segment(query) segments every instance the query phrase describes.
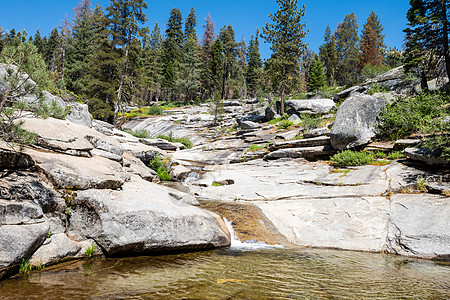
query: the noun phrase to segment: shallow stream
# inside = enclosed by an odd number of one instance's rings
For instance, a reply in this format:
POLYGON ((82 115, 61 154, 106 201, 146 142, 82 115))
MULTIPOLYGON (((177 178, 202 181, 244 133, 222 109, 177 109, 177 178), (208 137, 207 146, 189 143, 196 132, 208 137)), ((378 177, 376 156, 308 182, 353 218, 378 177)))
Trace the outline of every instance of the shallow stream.
POLYGON ((0 299, 7 299, 158 299, 351 299, 450 299, 450 265, 410 259, 388 255, 326 250, 303 249, 292 247, 244 251, 237 249, 226 249, 186 254, 149 257, 105 259, 101 258, 69 263, 62 267, 36 274, 24 278, 12 279, 0 282, 0 299))

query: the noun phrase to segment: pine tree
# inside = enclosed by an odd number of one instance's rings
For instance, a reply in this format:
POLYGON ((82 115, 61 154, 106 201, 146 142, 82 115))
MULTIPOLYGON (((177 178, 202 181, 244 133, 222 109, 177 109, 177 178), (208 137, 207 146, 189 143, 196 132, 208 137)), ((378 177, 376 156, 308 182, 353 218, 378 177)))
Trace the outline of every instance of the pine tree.
POLYGON ((246 71, 247 67, 247 58, 246 60, 247 52, 247 47, 245 41, 245 36, 243 36, 241 42, 237 43, 236 52, 237 58, 237 62, 235 65, 234 71, 232 73, 232 80, 231 85, 233 89, 233 93, 232 97, 237 97, 238 94, 240 98, 247 96, 247 88, 245 76, 246 71))
MULTIPOLYGON (((272 74, 278 74, 279 81, 281 86, 281 114, 284 114, 285 95, 289 88, 288 78, 299 78, 299 61, 306 47, 302 40, 306 35, 304 28, 307 23, 301 23, 301 19, 305 14, 305 6, 303 5, 302 9, 298 10, 297 0, 277 0, 280 9, 274 15, 270 14, 269 16, 274 23, 267 23, 263 30, 262 37, 268 42, 272 44, 271 48, 273 52, 271 64, 272 74)), ((274 80, 276 83, 278 80, 274 80)))
MULTIPOLYGON (((407 13, 408 28, 403 31, 406 33, 405 44, 405 66, 407 70, 419 69, 423 79, 422 81, 426 83, 425 76, 428 66, 432 65, 433 59, 443 57, 447 72, 447 76, 450 81, 450 62, 448 16, 450 4, 448 0, 410 0, 410 8, 407 13)), ((426 89, 426 84, 423 84, 426 89)))
POLYGON ((182 57, 180 67, 180 76, 177 82, 179 88, 181 93, 184 94, 185 104, 188 105, 188 101, 194 98, 195 94, 198 90, 198 82, 200 77, 199 72, 199 67, 200 63, 199 58, 199 53, 200 51, 195 32, 191 32, 191 33, 185 42, 182 50, 182 57))
POLYGON ((361 70, 367 63, 373 66, 380 66, 382 62, 382 57, 379 48, 376 46, 378 45, 377 36, 375 30, 369 24, 365 24, 365 27, 363 31, 363 35, 361 39, 361 45, 360 66, 361 70))
POLYGON ((326 82, 326 76, 325 76, 322 63, 318 55, 316 54, 313 59, 309 70, 309 74, 307 84, 307 90, 311 92, 312 91, 317 91, 324 86, 325 86, 326 82))
POLYGON ((86 84, 86 79, 85 74, 87 70, 88 56, 93 45, 92 34, 92 26, 93 11, 91 8, 91 0, 81 0, 78 5, 78 6, 73 9, 75 16, 74 25, 72 31, 72 37, 70 45, 69 43, 68 65, 67 88, 77 94, 80 94, 86 84))
POLYGON ((227 100, 228 90, 228 82, 231 77, 233 68, 236 64, 236 52, 237 44, 235 40, 235 33, 233 27, 231 25, 222 27, 220 32, 219 37, 223 46, 224 51, 223 62, 223 77, 222 81, 223 85, 222 92, 222 98, 227 100))
POLYGON ((261 79, 262 73, 262 62, 259 50, 259 36, 260 34, 258 29, 255 36, 252 35, 248 49, 247 56, 247 61, 246 82, 251 96, 254 97, 256 96, 256 93, 260 87, 262 78, 261 79))
POLYGON ((190 12, 186 20, 185 24, 185 28, 184 35, 185 39, 188 39, 191 35, 196 34, 196 30, 195 27, 197 26, 197 22, 196 13, 194 8, 191 8, 190 12))
POLYGON ((184 40, 182 50, 182 55, 180 67, 180 76, 177 81, 177 84, 181 93, 184 94, 185 104, 187 105, 189 100, 194 98, 195 94, 199 88, 200 72, 199 74, 200 60, 199 56, 200 52, 200 48, 198 44, 198 40, 195 29, 197 23, 195 11, 192 7, 185 24, 184 40))
POLYGON ((114 47, 110 39, 111 33, 110 29, 111 25, 110 20, 105 16, 102 7, 97 5, 93 12, 92 21, 92 33, 93 45, 92 50, 87 60, 88 66, 86 73, 86 85, 83 90, 88 102, 89 110, 95 119, 97 119, 112 123, 114 122, 114 105, 117 101, 118 77, 118 73, 120 57, 119 52, 114 47))
POLYGON ((339 85, 351 85, 356 83, 357 79, 357 71, 359 63, 359 44, 358 27, 356 15, 353 12, 352 14, 346 15, 343 22, 339 24, 335 33, 338 62, 337 66, 336 79, 339 85))
POLYGON ((320 46, 320 53, 319 53, 321 60, 324 64, 326 72, 327 80, 328 85, 331 86, 335 84, 335 75, 337 64, 337 54, 335 37, 331 33, 330 26, 327 26, 324 37, 324 44, 320 46))
POLYGON ((211 47, 209 58, 210 56, 209 65, 209 73, 211 74, 211 78, 210 82, 213 95, 217 92, 221 92, 223 76, 224 54, 224 48, 220 39, 216 39, 211 47))
POLYGON ((183 40, 182 23, 182 16, 181 11, 177 8, 173 8, 170 13, 170 15, 167 26, 166 33, 165 32, 166 37, 163 46, 163 87, 165 88, 167 95, 174 94, 176 85, 178 71, 181 58, 181 52, 183 40))
POLYGON ((43 56, 44 56, 45 50, 45 45, 44 41, 41 37, 39 29, 38 29, 35 34, 34 36, 33 45, 37 48, 39 53, 43 56))
POLYGON ((161 63, 162 57, 162 45, 163 41, 158 23, 156 23, 152 31, 148 40, 144 45, 143 70, 143 74, 146 85, 144 95, 145 93, 144 100, 148 102, 155 100, 158 102, 161 96, 161 79, 162 67, 161 63))
POLYGON ((47 65, 49 71, 53 72, 56 68, 54 61, 54 53, 59 43, 60 36, 57 28, 54 28, 51 32, 49 37, 46 43, 45 44, 44 58, 47 65))
MULTIPOLYGON (((377 47, 380 51, 381 54, 383 54, 386 48, 385 42, 384 40, 385 36, 383 33, 384 29, 380 20, 379 19, 378 15, 373 11, 372 11, 369 16, 366 22, 366 24, 374 29, 376 37, 377 43, 378 41, 377 47)), ((364 28, 363 30, 363 35, 364 33, 364 28)))
POLYGON ((361 70, 366 64, 370 64, 373 66, 381 66, 383 58, 382 55, 385 51, 384 39, 384 35, 382 34, 383 28, 379 20, 377 15, 372 11, 363 27, 361 41, 361 45, 360 66, 361 70))
MULTIPOLYGON (((139 45, 138 38, 142 37, 143 32, 140 25, 144 24, 147 20, 146 16, 143 10, 148 8, 147 3, 143 0, 112 0, 111 4, 108 8, 108 15, 110 19, 113 38, 113 47, 121 47, 121 66, 119 81, 119 85, 117 93, 117 102, 115 102, 114 113, 114 125, 117 124, 118 115, 121 104, 122 105, 125 88, 129 88, 134 77, 132 73, 134 69, 131 65, 137 61, 139 48, 136 46, 139 45), (128 87, 124 87, 126 83, 128 83, 128 87)), ((130 99, 132 98, 132 94, 128 93, 126 96, 130 99)))
POLYGON ((216 37, 215 30, 215 26, 209 13, 205 19, 205 25, 203 25, 204 33, 201 45, 202 46, 201 50, 200 59, 201 63, 200 68, 200 79, 202 94, 202 99, 208 98, 212 98, 214 94, 212 80, 213 75, 211 72, 210 64, 211 58, 211 48, 214 42, 216 37))

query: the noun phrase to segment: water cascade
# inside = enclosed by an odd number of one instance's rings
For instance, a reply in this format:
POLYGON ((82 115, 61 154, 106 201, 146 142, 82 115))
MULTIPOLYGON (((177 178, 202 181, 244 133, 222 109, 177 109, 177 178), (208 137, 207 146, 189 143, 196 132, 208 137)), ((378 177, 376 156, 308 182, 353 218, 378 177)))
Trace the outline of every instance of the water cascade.
POLYGON ((257 250, 270 249, 283 248, 283 246, 281 245, 270 245, 266 243, 261 241, 249 240, 242 242, 237 236, 232 226, 232 221, 228 221, 224 216, 223 219, 231 235, 231 243, 230 248, 231 250, 248 251, 257 250))

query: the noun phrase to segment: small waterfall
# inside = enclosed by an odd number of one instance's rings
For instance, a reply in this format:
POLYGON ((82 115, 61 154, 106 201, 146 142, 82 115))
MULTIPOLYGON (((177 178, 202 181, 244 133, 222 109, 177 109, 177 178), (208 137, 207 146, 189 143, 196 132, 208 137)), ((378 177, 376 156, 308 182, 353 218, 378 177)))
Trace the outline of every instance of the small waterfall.
POLYGON ((230 249, 235 250, 244 251, 259 250, 266 249, 283 248, 283 246, 281 245, 270 245, 266 243, 261 241, 249 240, 242 242, 237 236, 232 226, 232 221, 228 221, 224 216, 223 218, 224 222, 226 225, 231 235, 231 242, 230 249))

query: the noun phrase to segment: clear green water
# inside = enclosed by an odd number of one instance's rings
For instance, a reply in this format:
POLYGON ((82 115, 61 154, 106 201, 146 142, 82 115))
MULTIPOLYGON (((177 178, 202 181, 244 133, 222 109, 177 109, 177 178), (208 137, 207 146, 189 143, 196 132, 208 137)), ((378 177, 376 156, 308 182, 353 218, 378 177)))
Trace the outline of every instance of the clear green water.
POLYGON ((294 248, 240 252, 231 250, 218 250, 188 254, 147 257, 112 259, 96 259, 68 264, 65 268, 50 269, 38 274, 34 274, 27 278, 11 279, 0 282, 0 299, 7 299, 254 299, 450 299, 450 265, 386 255, 326 250, 318 250, 294 248))

